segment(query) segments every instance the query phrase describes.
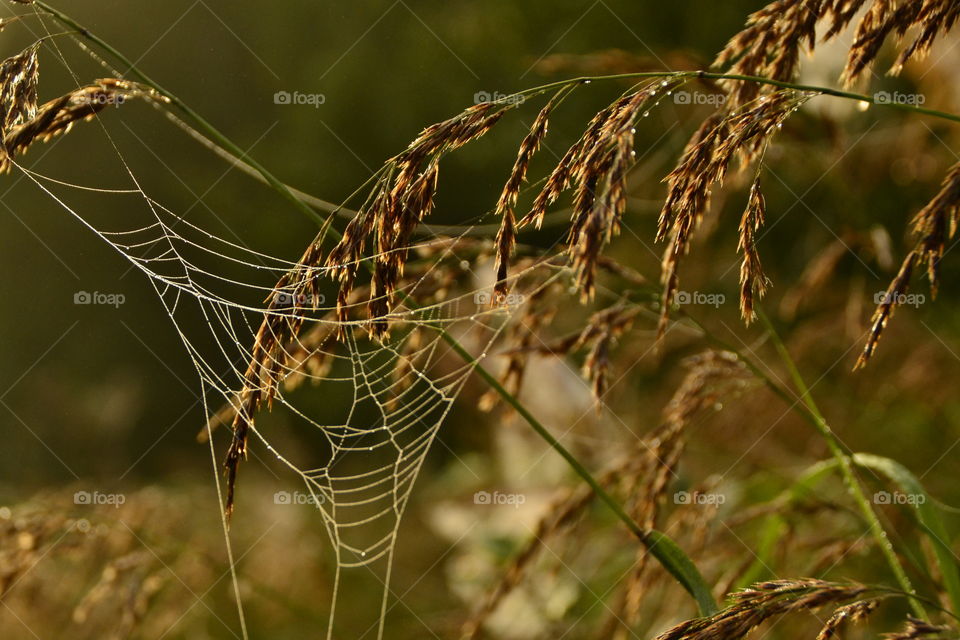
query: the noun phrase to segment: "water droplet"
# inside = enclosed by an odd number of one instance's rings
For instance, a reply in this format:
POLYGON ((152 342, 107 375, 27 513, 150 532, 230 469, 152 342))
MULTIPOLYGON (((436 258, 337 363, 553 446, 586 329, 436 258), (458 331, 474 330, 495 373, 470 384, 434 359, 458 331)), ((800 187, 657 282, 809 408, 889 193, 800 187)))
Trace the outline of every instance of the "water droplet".
POLYGON ((664 79, 661 83, 661 86, 667 86, 668 84, 669 83, 665 80, 664 79))
POLYGON ((631 134, 635 134, 636 132, 636 128, 631 127, 630 132, 631 134))
POLYGON ((462 260, 460 263, 460 268, 464 270, 470 269, 469 268, 469 262, 466 260, 462 260))
POLYGON ((643 117, 648 117, 649 115, 649 111, 643 113, 643 117))

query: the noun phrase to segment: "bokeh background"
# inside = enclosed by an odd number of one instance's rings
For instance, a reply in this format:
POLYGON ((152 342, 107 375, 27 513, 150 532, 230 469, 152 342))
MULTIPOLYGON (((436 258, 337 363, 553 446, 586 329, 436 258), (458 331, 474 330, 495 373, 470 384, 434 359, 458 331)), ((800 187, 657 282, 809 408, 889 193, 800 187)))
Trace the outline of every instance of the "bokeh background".
MULTIPOLYGON (((154 568, 155 606, 133 637, 229 638, 238 632, 208 448, 195 440, 204 420, 194 368, 145 277, 16 171, 0 180, 0 326, 0 422, 3 426, 0 517, 39 528, 17 553, 36 555, 0 615, 3 637, 52 637, 67 625, 75 637, 96 637, 96 610, 86 618, 76 612, 118 556, 154 568), (70 498, 78 490, 122 493, 128 499, 121 509, 76 506, 70 498), (85 518, 104 540, 93 544, 61 533, 59 518, 85 518), (73 304, 79 290, 123 294, 119 308, 73 304)), ((503 94, 570 76, 647 70, 704 68, 759 2, 466 2, 415 1, 334 3, 294 0, 274 5, 173 0, 161 3, 98 2, 62 8, 129 57, 289 184, 329 201, 341 201, 427 125, 461 111, 481 92, 503 94), (280 91, 323 94, 319 106, 275 104, 280 91)), ((948 254, 940 297, 917 307, 900 310, 869 369, 851 373, 878 291, 884 290, 905 250, 907 221, 934 193, 956 154, 956 127, 939 121, 819 98, 792 119, 767 157, 764 178, 771 229, 759 247, 775 286, 767 303, 829 419, 851 448, 895 457, 917 473, 934 496, 959 505, 960 407, 954 388, 960 366, 957 315, 958 256, 948 254), (827 270, 821 283, 805 271, 818 263, 827 270)), ((390 609, 387 638, 450 637, 528 528, 556 486, 575 484, 562 464, 508 415, 476 411, 479 384, 469 386, 427 462, 401 534, 393 586, 403 604, 390 609), (477 511, 471 493, 483 487, 517 486, 531 497, 523 510, 477 511), (484 479, 465 476, 463 460, 484 479)), ((265 252, 295 260, 316 228, 265 186, 228 167, 146 104, 131 104, 26 155, 25 166, 57 179, 113 189, 129 185, 111 139, 145 191, 195 222, 265 252)), ((252 637, 319 637, 326 625, 331 569, 321 520, 308 510, 275 509, 272 494, 296 486, 295 479, 253 461, 242 470, 247 507, 239 511, 232 530, 252 637)), ((824 446, 805 425, 764 395, 736 403, 696 431, 682 470, 690 482, 721 473, 741 505, 776 495, 799 470, 827 455, 824 446)), ((649 352, 651 322, 644 323, 613 360, 628 376, 612 391, 609 414, 592 416, 567 435, 567 443, 597 466, 626 430, 650 430, 680 378, 679 359, 706 346, 695 335, 674 337, 660 355, 649 352)), ((710 109, 667 102, 642 123, 626 232, 611 252, 655 283, 660 249, 652 243, 666 176, 690 133, 710 109)), ((782 376, 759 327, 744 328, 737 316, 736 227, 746 194, 736 179, 719 196, 683 276, 688 290, 724 294, 728 303, 694 312, 726 339, 755 353, 782 376)), ((442 177, 436 219, 444 222, 485 221, 538 105, 523 108, 482 143, 449 159, 442 177)), ((532 589, 501 637, 588 637, 605 572, 597 567, 585 574, 560 571, 532 589)), ((921 91, 928 106, 957 110, 955 40, 947 38, 927 63, 911 66, 897 80, 878 74, 868 89, 921 91)), ((577 364, 544 361, 527 399, 557 430, 591 403, 577 377, 577 364)), ((607 81, 578 90, 552 124, 537 178, 574 141, 590 117, 629 85, 607 81)), ((67 37, 56 37, 41 52, 41 100, 106 73, 67 37)), ((361 637, 379 605, 379 585, 363 576, 346 579, 352 601, 342 610, 344 637, 361 637)), ((804 80, 835 85, 845 49, 838 44, 805 63, 804 80)), ((54 23, 30 18, 0 33, 3 56, 13 55, 54 23)), ((81 201, 101 219, 123 221, 129 203, 121 198, 91 193, 81 201)), ((760 543, 746 529, 740 553, 723 561, 731 568, 760 543)), ((857 570, 883 575, 867 558, 857 570)), ((550 242, 549 230, 529 241, 550 242)))

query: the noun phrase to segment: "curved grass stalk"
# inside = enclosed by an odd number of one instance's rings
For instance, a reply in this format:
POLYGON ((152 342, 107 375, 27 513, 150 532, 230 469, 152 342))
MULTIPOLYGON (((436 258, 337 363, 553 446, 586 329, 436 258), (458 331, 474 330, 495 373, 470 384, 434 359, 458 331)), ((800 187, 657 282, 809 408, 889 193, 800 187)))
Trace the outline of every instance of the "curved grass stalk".
MULTIPOLYGON (((689 557, 664 533, 654 530, 645 530, 630 517, 623 508, 599 483, 590 473, 523 405, 452 336, 441 328, 441 336, 507 403, 511 405, 546 442, 569 463, 572 468, 627 527, 647 548, 669 573, 675 577, 697 602, 701 615, 708 616, 718 611, 710 589, 689 557)), ((135 64, 109 44, 69 17, 39 0, 35 0, 34 4, 48 13, 61 23, 75 29, 83 37, 96 45, 128 67, 130 73, 168 99, 170 103, 189 117, 219 145, 254 168, 272 188, 280 193, 332 235, 339 236, 339 232, 329 224, 330 219, 324 219, 263 166, 251 158, 238 146, 176 96, 162 87, 137 68, 135 64)))
MULTIPOLYGON (((214 143, 212 150, 236 163, 249 174, 257 176, 290 201, 305 215, 323 225, 324 220, 318 215, 317 210, 329 213, 355 213, 346 208, 297 190, 282 182, 180 99, 148 76, 133 62, 114 47, 67 15, 42 0, 33 0, 33 4, 73 31, 74 38, 86 39, 127 67, 128 72, 169 100, 171 104, 196 123, 214 143)), ((510 97, 528 97, 567 87, 594 82, 634 79, 704 79, 748 82, 829 96, 928 116, 960 123, 960 115, 917 105, 888 101, 880 101, 874 96, 822 86, 790 82, 756 76, 700 70, 690 71, 672 71, 640 72, 574 77, 541 85, 517 92, 510 97)))

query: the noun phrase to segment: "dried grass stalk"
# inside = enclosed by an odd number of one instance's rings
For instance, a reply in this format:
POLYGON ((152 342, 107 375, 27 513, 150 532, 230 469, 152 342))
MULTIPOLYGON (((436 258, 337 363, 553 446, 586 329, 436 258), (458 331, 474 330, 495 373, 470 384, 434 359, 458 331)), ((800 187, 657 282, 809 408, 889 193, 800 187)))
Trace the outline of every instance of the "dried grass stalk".
POLYGON ((931 294, 934 298, 938 292, 940 276, 940 263, 944 254, 946 242, 954 238, 960 218, 960 162, 951 167, 943 181, 939 192, 925 207, 916 214, 912 222, 913 232, 917 239, 914 249, 906 256, 897 275, 891 283, 875 311, 871 321, 871 331, 863 352, 857 362, 855 368, 863 368, 873 354, 883 332, 894 311, 908 290, 913 269, 919 263, 926 263, 926 271, 930 282, 931 294))
POLYGON ((931 202, 915 215, 913 222, 913 232, 918 238, 917 250, 919 262, 926 262, 932 295, 936 296, 939 284, 940 262, 943 256, 945 243, 954 237, 960 217, 960 163, 953 165, 942 183, 941 189, 931 202))
MULTIPOLYGON (((902 48, 891 70, 896 75, 908 60, 926 55, 935 41, 955 25, 960 13, 952 0, 776 0, 749 17, 744 29, 731 39, 715 60, 715 66, 738 74, 767 77, 785 81, 793 80, 799 72, 799 56, 804 47, 813 52, 817 43, 818 27, 823 27, 821 41, 827 41, 843 31, 861 14, 841 78, 848 86, 859 80, 876 59, 883 45, 892 34, 901 42, 909 30, 916 30, 917 36, 902 48)), ((728 108, 735 109, 754 99, 765 90, 750 82, 727 82, 732 97, 728 108)))
POLYGON ((619 304, 593 315, 573 346, 572 351, 587 346, 588 352, 582 367, 582 376, 590 382, 593 396, 598 406, 607 392, 610 366, 609 353, 616 339, 630 329, 636 316, 641 312, 639 307, 629 308, 619 304))
POLYGON ((904 629, 898 632, 883 634, 883 638, 887 640, 915 640, 919 638, 925 638, 933 636, 941 636, 956 637, 956 631, 947 626, 933 624, 910 616, 905 624, 904 629))
MULTIPOLYGON (((580 373, 591 385, 594 398, 598 404, 606 393, 610 367, 610 350, 617 339, 630 329, 636 316, 642 311, 642 307, 618 303, 591 315, 583 329, 548 343, 539 338, 536 332, 552 319, 555 309, 547 313, 538 307, 531 307, 520 322, 523 327, 522 339, 516 342, 506 353, 511 359, 511 368, 516 361, 518 372, 522 372, 526 358, 531 353, 561 357, 586 349, 587 353, 580 373)), ((508 367, 508 375, 512 372, 508 367)))
MULTIPOLYGON (((816 27, 823 0, 777 0, 749 16, 745 28, 731 39, 715 60, 714 65, 720 68, 729 67, 730 73, 766 77, 789 82, 799 73, 799 52, 804 44, 812 51, 816 42, 816 27)), ((751 82, 731 82, 725 84, 730 90, 730 110, 734 110, 754 100, 761 92, 760 86, 751 82)))
POLYGON ((837 608, 831 616, 826 622, 817 636, 816 640, 829 640, 836 637, 841 627, 847 623, 855 623, 863 620, 868 616, 879 606, 880 599, 869 599, 856 602, 837 608))
POLYGON ((635 161, 634 147, 635 122, 683 80, 673 79, 649 83, 624 95, 593 118, 582 135, 567 151, 547 179, 528 213, 519 223, 519 228, 531 224, 539 228, 547 209, 566 190, 573 188, 573 216, 567 235, 567 246, 576 285, 584 301, 591 299, 595 291, 595 277, 603 248, 619 233, 622 216, 626 207, 626 176, 635 161))
POLYGON ((911 251, 905 258, 897 275, 889 286, 875 311, 871 320, 871 329, 865 346, 854 368, 858 369, 864 367, 873 354, 884 330, 889 320, 893 315, 897 306, 906 294, 909 287, 911 274, 918 259, 917 251, 911 251))
POLYGON ((408 245, 411 234, 432 209, 437 186, 440 159, 446 153, 477 139, 489 131, 516 102, 500 103, 488 102, 473 106, 457 116, 426 128, 403 152, 388 161, 381 176, 367 201, 347 227, 343 236, 327 257, 326 264, 330 276, 339 283, 338 303, 345 314, 344 303, 354 285, 358 268, 363 261, 368 243, 375 244, 372 283, 368 309, 371 334, 378 339, 386 337, 388 329, 387 317, 392 309, 398 281, 402 278, 408 255, 408 245))
POLYGON ((565 89, 553 97, 548 104, 541 109, 534 121, 529 132, 522 142, 510 175, 502 191, 497 204, 496 213, 503 219, 496 238, 496 283, 494 291, 494 304, 500 304, 507 294, 509 287, 507 280, 509 261, 516 243, 517 224, 514 211, 521 187, 525 181, 531 159, 538 150, 548 131, 549 117, 552 111, 562 98, 568 93, 570 89, 565 89))
POLYGON ((848 602, 868 593, 869 589, 863 585, 855 583, 836 583, 812 579, 764 581, 742 591, 730 594, 733 604, 713 616, 685 621, 658 636, 656 640, 713 640, 720 638, 727 640, 736 640, 743 637, 766 620, 779 615, 800 611, 812 611, 827 605, 848 602))
MULTIPOLYGON (((520 552, 514 556, 501 579, 487 595, 481 606, 464 624, 461 629, 461 640, 471 640, 480 637, 484 623, 496 610, 500 604, 522 581, 528 570, 535 562, 546 541, 555 537, 573 525, 593 500, 594 494, 592 490, 586 487, 581 487, 559 496, 548 508, 546 517, 540 519, 532 536, 520 552)), ((610 477, 600 479, 609 482, 610 477)))
POLYGON ((742 316, 747 325, 755 319, 754 298, 763 299, 770 281, 764 273, 756 245, 756 234, 765 222, 765 200, 760 188, 759 175, 751 187, 748 205, 740 221, 738 251, 744 252, 740 272, 740 307, 742 316))
POLYGON ((34 142, 45 142, 55 137, 69 132, 76 123, 89 120, 109 106, 118 106, 124 103, 127 99, 143 97, 159 101, 167 100, 148 88, 131 82, 115 79, 100 79, 93 84, 80 88, 40 106, 30 118, 4 131, 3 140, 3 147, 0 151, 0 173, 10 170, 14 157, 25 153, 34 142))
MULTIPOLYGON (((657 240, 670 239, 662 261, 662 281, 664 290, 658 336, 662 337, 666 330, 670 310, 679 285, 678 269, 682 258, 688 253, 692 234, 702 222, 714 185, 722 184, 732 162, 738 155, 745 166, 757 158, 786 119, 810 98, 811 94, 782 90, 758 98, 752 103, 729 115, 716 114, 705 122, 691 140, 679 164, 667 177, 668 195, 661 213, 657 240)), ((748 230, 756 227, 759 222, 757 215, 762 213, 762 196, 752 192, 748 216, 748 230)), ((751 265, 747 275, 762 278, 758 263, 751 265)), ((762 279, 751 281, 750 311, 754 287, 766 286, 762 279)), ((753 246, 750 236, 747 246, 753 246)))
POLYGON ((37 109, 37 90, 39 75, 38 53, 40 42, 38 41, 18 54, 4 60, 0 65, 0 128, 5 132, 11 128, 33 118, 37 109))

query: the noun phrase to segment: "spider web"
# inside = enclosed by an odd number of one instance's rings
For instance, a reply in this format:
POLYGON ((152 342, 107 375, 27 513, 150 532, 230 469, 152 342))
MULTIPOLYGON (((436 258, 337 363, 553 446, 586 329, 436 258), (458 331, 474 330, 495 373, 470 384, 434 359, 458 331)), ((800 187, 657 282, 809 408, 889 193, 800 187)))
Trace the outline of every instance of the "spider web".
MULTIPOLYGON (((153 221, 126 229, 104 228, 72 207, 62 189, 91 189, 61 182, 16 165, 27 177, 146 276, 176 329, 200 379, 204 404, 211 423, 216 424, 221 404, 228 404, 227 413, 241 412, 246 370, 259 329, 272 317, 303 321, 303 328, 284 348, 281 379, 299 384, 279 384, 273 398, 273 413, 281 413, 294 425, 321 436, 320 459, 301 462, 304 451, 285 452, 272 443, 269 428, 251 426, 252 438, 299 478, 320 514, 337 558, 328 637, 332 636, 342 570, 377 565, 384 589, 379 623, 381 635, 389 597, 390 572, 401 520, 422 465, 468 376, 497 338, 509 312, 476 303, 476 291, 417 308, 401 306, 391 313, 391 337, 381 341, 368 340, 363 321, 336 321, 336 307, 321 295, 307 312, 295 301, 296 291, 288 288, 289 307, 264 304, 279 279, 297 263, 245 247, 202 228, 150 198, 143 190, 95 190, 119 198, 137 198, 153 221), (460 334, 478 354, 469 362, 450 352, 439 330, 452 331, 456 323, 466 323, 469 330, 460 334)), ((400 291, 414 298, 434 272, 433 266, 400 291)), ((459 264, 452 240, 432 262, 434 266, 448 258, 459 264)), ((238 508, 243 510, 243 488, 240 482, 238 508)))
MULTIPOLYGON (((272 326, 271 319, 303 323, 291 341, 284 341, 279 380, 261 380, 263 393, 273 382, 271 413, 282 414, 289 427, 317 438, 309 450, 285 450, 272 442, 271 424, 259 427, 251 420, 255 456, 257 443, 302 482, 326 529, 336 560, 327 636, 333 637, 343 571, 369 567, 384 586, 375 625, 382 638, 390 594, 390 580, 400 524, 420 470, 470 373, 486 355, 509 320, 510 309, 478 303, 476 283, 459 296, 434 295, 431 302, 418 307, 402 302, 390 312, 391 336, 377 341, 368 340, 364 321, 338 321, 335 305, 320 294, 305 309, 294 286, 277 290, 277 282, 299 263, 263 252, 220 236, 158 202, 145 191, 98 114, 94 127, 99 126, 132 186, 126 189, 107 189, 61 181, 13 162, 15 168, 146 277, 183 343, 199 378, 218 493, 223 504, 222 459, 214 444, 214 427, 226 415, 243 412, 243 394, 251 388, 245 375, 260 328, 272 326), (70 194, 93 192, 122 202, 125 224, 100 219, 103 210, 70 205, 70 194), (451 352, 442 334, 456 335, 474 354, 472 360, 451 352), (266 303, 278 293, 287 295, 288 306, 266 303)), ((447 260, 469 278, 469 264, 453 254, 462 238, 424 239, 406 250, 434 249, 427 267, 398 286, 398 300, 418 300, 447 260)), ((227 518, 222 513, 225 540, 243 638, 248 636, 227 518)), ((48 46, 80 87, 82 82, 52 37, 48 46)), ((80 49, 116 76, 116 71, 75 38, 80 49)), ((513 283, 546 262, 512 273, 513 283)), ((549 264, 557 272, 537 285, 544 288, 561 270, 549 264)), ((373 253, 363 259, 372 263, 379 257, 373 253)), ((244 508, 241 485, 238 510, 244 508)), ((38 21, 50 36, 42 15, 38 21)))

